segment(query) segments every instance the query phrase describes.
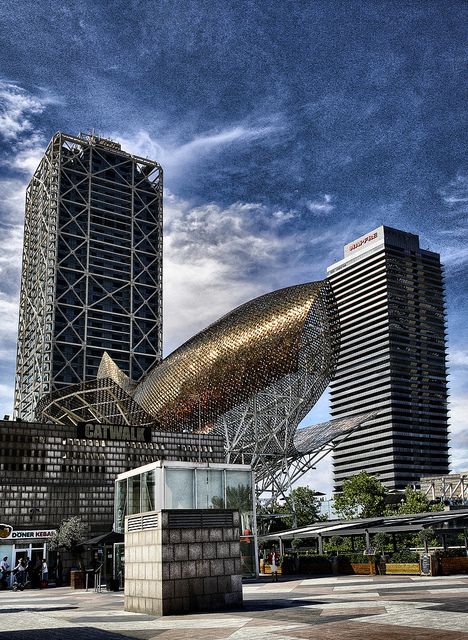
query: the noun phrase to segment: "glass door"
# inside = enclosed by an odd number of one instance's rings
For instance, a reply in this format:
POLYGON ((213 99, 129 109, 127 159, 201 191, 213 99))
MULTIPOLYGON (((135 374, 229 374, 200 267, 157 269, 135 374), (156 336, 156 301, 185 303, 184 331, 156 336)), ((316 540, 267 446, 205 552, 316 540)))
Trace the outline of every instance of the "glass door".
POLYGON ((41 579, 42 567, 42 560, 44 557, 44 547, 36 548, 31 549, 29 557, 30 558, 29 571, 29 578, 31 582, 31 588, 39 588, 41 579))
POLYGON ((114 579, 118 580, 120 589, 124 589, 125 563, 125 559, 124 555, 125 551, 125 546, 123 542, 121 543, 114 543, 114 551, 113 558, 114 562, 113 575, 114 579))

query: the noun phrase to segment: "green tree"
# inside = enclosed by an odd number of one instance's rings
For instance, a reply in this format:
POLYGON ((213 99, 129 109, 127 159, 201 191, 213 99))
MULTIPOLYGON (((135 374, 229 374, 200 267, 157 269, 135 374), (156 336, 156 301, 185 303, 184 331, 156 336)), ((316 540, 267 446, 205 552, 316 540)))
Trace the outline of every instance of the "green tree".
POLYGON ((389 509, 387 513, 394 514, 412 514, 443 510, 443 506, 441 503, 431 504, 429 500, 421 491, 413 489, 412 487, 408 486, 405 490, 403 501, 398 506, 396 510, 389 509))
POLYGON ((300 538, 293 538, 291 542, 291 546, 293 550, 297 550, 303 544, 303 540, 300 538))
POLYGON ((338 535, 335 535, 330 538, 330 545, 336 552, 338 556, 339 551, 343 546, 344 542, 344 538, 338 535))
POLYGON ((289 527, 295 526, 299 527, 303 527, 313 523, 324 519, 320 512, 320 503, 315 491, 303 485, 292 490, 286 499, 284 505, 279 509, 286 515, 281 520, 289 527))
POLYGON ((285 509, 284 505, 280 505, 276 502, 268 503, 267 506, 257 503, 257 508, 256 512, 258 529, 261 534, 273 533, 278 531, 282 531, 288 528, 288 524, 284 520, 283 514, 285 513, 285 509))
POLYGON ((383 532, 379 532, 374 535, 372 539, 373 545, 376 551, 379 551, 385 554, 386 547, 390 544, 391 539, 389 535, 383 532))
POLYGON ((428 552, 429 544, 430 543, 434 543, 435 537, 435 531, 431 528, 424 528, 418 533, 418 537, 424 546, 426 554, 428 552))
POLYGON ((382 516, 385 511, 385 503, 386 489, 378 479, 364 471, 351 477, 344 481, 342 492, 335 495, 334 509, 339 516, 348 519, 360 517, 364 518, 377 517, 382 516))
POLYGON ((212 503, 215 508, 220 509, 235 509, 241 513, 252 511, 253 508, 252 503, 252 490, 250 486, 240 484, 235 487, 233 486, 227 487, 226 492, 226 506, 225 506, 223 497, 215 496, 212 499, 212 503))
POLYGON ((75 561, 79 564, 80 568, 83 568, 81 554, 77 546, 84 541, 87 532, 85 523, 77 516, 73 516, 68 519, 63 521, 55 533, 49 540, 48 546, 50 550, 62 550, 69 551, 72 555, 75 561))

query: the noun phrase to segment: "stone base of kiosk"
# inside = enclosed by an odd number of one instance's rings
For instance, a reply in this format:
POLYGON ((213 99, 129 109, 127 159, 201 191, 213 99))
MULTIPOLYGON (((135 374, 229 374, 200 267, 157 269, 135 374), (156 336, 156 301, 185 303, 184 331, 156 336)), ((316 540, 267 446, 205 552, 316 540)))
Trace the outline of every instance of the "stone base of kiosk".
POLYGON ((125 610, 159 616, 209 610, 242 607, 242 580, 240 572, 239 515, 233 510, 208 510, 165 510, 126 516, 125 528, 125 610))

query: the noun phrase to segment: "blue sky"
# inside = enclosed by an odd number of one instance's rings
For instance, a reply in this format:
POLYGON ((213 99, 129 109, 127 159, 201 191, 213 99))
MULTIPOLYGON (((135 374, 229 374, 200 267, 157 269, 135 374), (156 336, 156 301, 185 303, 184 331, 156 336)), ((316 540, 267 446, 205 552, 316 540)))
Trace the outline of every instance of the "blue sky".
MULTIPOLYGON (((327 265, 341 257, 343 244, 383 223, 420 234, 422 246, 440 252, 446 269, 454 469, 468 468, 468 331, 466 322, 468 249, 467 235, 468 175, 465 154, 466 111, 464 27, 468 5, 462 1, 326 0, 284 2, 190 1, 104 2, 3 1, 1 5, 0 122, 0 303, 2 312, 0 344, 0 412, 11 413, 21 249, 24 188, 51 136, 57 130, 75 133, 92 130, 121 142, 126 150, 161 161, 165 171, 165 353, 237 304, 275 288, 324 277, 327 265)), ((322 488, 330 481, 326 462, 310 481, 322 488)), ((316 412, 317 419, 327 418, 326 398, 316 412)))

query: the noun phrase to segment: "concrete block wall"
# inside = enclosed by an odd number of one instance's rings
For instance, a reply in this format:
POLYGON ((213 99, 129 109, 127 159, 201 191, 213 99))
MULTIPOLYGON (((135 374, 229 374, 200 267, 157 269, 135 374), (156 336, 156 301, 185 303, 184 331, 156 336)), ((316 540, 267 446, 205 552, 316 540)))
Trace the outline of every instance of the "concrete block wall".
POLYGON ((77 515, 86 523, 89 538, 111 531, 113 522, 114 481, 117 475, 130 469, 158 460, 195 461, 223 463, 225 458, 223 437, 210 434, 170 433, 152 431, 151 442, 141 442, 77 438, 77 428, 62 425, 6 421, 0 419, 0 475, 3 487, 1 520, 17 529, 56 529, 62 520, 77 515))
POLYGON ((201 514, 205 522, 200 527, 175 526, 171 514, 176 513, 179 524, 182 513, 178 510, 166 510, 150 514, 140 514, 126 517, 125 550, 125 610, 155 615, 167 615, 242 606, 242 579, 240 573, 239 514, 230 510, 195 510, 184 512, 190 521, 190 514, 201 514), (156 528, 128 532, 129 519, 141 516, 157 516, 156 528), (209 519, 221 516, 230 523, 222 526, 209 526, 209 519))
POLYGON ((160 602, 162 595, 162 565, 160 555, 151 552, 161 547, 161 529, 149 529, 130 533, 125 535, 125 609, 142 613, 152 611, 156 615, 160 615, 160 602), (127 608, 127 598, 129 603, 131 608, 127 608))

